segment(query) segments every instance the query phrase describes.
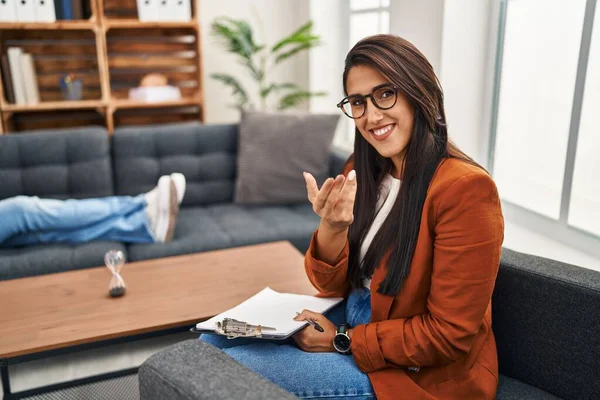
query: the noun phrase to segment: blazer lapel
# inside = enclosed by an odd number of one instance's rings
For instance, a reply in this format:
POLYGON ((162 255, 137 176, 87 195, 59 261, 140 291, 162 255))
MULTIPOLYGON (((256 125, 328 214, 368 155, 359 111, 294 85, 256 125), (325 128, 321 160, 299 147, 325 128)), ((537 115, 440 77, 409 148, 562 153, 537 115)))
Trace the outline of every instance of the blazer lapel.
POLYGON ((390 310, 394 300, 395 296, 382 295, 377 292, 379 286, 385 277, 387 269, 384 265, 380 265, 380 267, 375 269, 373 276, 371 287, 371 302, 372 310, 371 321, 374 322, 380 321, 388 319, 390 310))

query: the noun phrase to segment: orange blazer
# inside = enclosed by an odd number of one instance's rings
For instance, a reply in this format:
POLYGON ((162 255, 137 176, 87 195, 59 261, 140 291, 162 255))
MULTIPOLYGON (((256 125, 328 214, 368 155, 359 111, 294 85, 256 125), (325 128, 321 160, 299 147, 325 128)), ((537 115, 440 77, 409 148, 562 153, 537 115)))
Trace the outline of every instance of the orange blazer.
MULTIPOLYGON (((370 323, 354 327, 351 346, 352 356, 360 369, 367 373, 379 400, 396 399, 493 399, 497 388, 498 374, 496 346, 491 327, 491 298, 499 265, 504 227, 500 201, 495 184, 486 172, 461 160, 445 159, 440 162, 430 185, 424 204, 418 238, 408 277, 400 293, 395 297, 378 294, 377 289, 387 273, 383 263, 373 271, 371 298, 372 314, 370 323)), ((349 250, 347 243, 334 266, 316 259, 316 242, 319 234, 315 231, 305 258, 307 276, 322 296, 348 296, 350 289, 347 275, 349 250)), ((345 174, 351 169, 352 165, 346 165, 345 174)))

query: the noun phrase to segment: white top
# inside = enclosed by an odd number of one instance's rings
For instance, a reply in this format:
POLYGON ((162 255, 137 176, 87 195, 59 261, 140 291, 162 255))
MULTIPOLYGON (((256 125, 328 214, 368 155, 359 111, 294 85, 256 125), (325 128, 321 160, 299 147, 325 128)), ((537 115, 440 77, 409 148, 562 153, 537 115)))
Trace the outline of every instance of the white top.
MULTIPOLYGON (((373 222, 369 230, 362 243, 360 253, 360 260, 362 261, 374 237, 391 211, 392 207, 396 200, 402 181, 393 177, 392 175, 387 174, 382 181, 380 188, 380 192, 376 206, 377 208, 376 214, 373 222)), ((365 278, 364 283, 365 287, 370 290, 371 282, 371 278, 365 278)))

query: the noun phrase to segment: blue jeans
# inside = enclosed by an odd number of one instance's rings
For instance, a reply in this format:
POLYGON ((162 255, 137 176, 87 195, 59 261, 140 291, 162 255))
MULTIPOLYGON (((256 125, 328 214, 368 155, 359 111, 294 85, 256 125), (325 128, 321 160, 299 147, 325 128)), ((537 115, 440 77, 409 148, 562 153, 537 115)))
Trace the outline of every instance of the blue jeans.
MULTIPOLYGON (((341 399, 365 400, 376 398, 368 376, 357 367, 352 356, 335 353, 309 353, 299 349, 291 339, 285 342, 243 338, 231 340, 217 334, 203 334, 200 339, 222 349, 226 353, 241 363, 288 391, 301 398, 334 400, 341 399)), ((325 314, 336 325, 346 322, 353 326, 370 322, 371 311, 370 292, 365 289, 353 291, 347 300, 325 314)))
POLYGON ((145 210, 146 202, 144 195, 134 197, 122 196, 77 200, 73 199, 65 200, 41 199, 37 197, 19 196, 0 200, 0 246, 19 246, 53 242, 74 243, 81 243, 93 240, 102 240, 135 243, 149 243, 154 242, 145 210))

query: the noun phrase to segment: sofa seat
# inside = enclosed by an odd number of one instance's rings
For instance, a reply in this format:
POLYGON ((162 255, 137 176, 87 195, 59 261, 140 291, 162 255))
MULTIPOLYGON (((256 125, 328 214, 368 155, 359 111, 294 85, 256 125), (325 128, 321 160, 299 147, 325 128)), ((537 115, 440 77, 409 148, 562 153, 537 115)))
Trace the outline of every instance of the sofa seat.
POLYGON ((226 248, 284 240, 288 240, 303 253, 307 250, 312 232, 318 227, 319 217, 313 212, 311 204, 287 206, 247 206, 228 203, 205 206, 196 206, 181 208, 173 241, 167 244, 133 244, 128 247, 129 261, 136 261, 226 248))
POLYGON ((542 390, 518 380, 502 375, 500 375, 498 388, 496 398, 498 400, 520 400, 524 399, 533 400, 560 400, 559 398, 543 390, 542 390))
POLYGON ((95 267, 104 265, 104 254, 110 250, 121 250, 127 255, 126 248, 121 242, 95 241, 78 245, 54 244, 7 248, 0 248, 0 280, 5 280, 67 271, 71 270, 95 267))
MULTIPOLYGON (((173 345, 149 358, 140 368, 139 375, 141 399, 146 400, 169 400, 210 399, 214 400, 235 399, 288 399, 296 398, 239 363, 225 353, 206 343, 196 339, 192 339, 173 345), (230 380, 234 375, 236 379, 230 380)), ((499 385, 496 400, 561 400, 547 392, 512 378, 500 375, 499 385)))

